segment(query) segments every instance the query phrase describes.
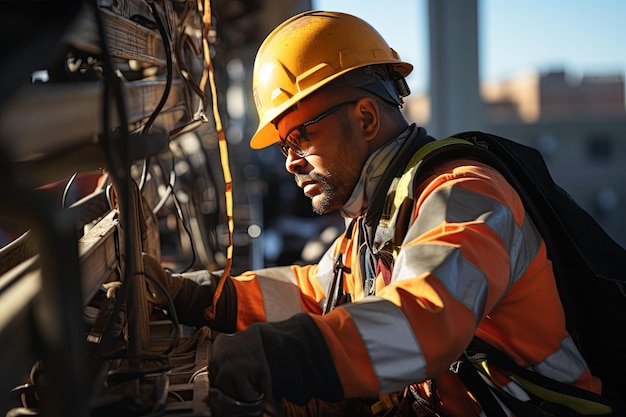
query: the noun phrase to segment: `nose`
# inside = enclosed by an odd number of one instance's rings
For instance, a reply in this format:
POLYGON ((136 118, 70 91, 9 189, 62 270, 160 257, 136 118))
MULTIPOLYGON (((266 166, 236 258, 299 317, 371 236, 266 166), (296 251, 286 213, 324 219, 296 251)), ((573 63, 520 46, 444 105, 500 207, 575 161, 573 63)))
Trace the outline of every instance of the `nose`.
POLYGON ((303 167, 308 164, 307 160, 303 157, 298 156, 292 149, 289 149, 288 154, 285 160, 285 167, 288 172, 292 174, 299 172, 299 168, 303 167))

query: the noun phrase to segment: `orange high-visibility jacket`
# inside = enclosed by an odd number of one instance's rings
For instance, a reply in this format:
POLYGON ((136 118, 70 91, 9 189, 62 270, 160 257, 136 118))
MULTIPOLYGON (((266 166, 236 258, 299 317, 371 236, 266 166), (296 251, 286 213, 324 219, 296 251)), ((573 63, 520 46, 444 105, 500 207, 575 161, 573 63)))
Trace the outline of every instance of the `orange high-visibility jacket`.
MULTIPOLYGON (((232 278, 237 295, 237 330, 244 329, 253 322, 282 320, 300 312, 309 313, 323 334, 346 397, 375 396, 396 391, 410 384, 424 382, 436 377, 436 403, 453 416, 477 416, 481 409, 467 394, 462 382, 448 369, 459 357, 475 334, 487 342, 506 352, 518 363, 550 377, 599 393, 601 382, 592 375, 565 328, 565 319, 544 241, 527 215, 517 193, 495 169, 473 160, 454 160, 436 166, 419 188, 412 211, 412 220, 397 255, 390 280, 379 273, 376 279, 376 295, 364 297, 358 255, 359 227, 353 228, 350 236, 340 235, 317 265, 276 267, 249 272, 232 278), (335 258, 343 247, 344 261, 351 271, 344 275, 344 290, 351 295, 352 303, 342 305, 325 315, 321 315, 332 276, 335 258)), ((428 383, 417 386, 422 395, 429 399, 428 383)), ((493 378, 504 386, 511 383, 504 374, 493 378)))

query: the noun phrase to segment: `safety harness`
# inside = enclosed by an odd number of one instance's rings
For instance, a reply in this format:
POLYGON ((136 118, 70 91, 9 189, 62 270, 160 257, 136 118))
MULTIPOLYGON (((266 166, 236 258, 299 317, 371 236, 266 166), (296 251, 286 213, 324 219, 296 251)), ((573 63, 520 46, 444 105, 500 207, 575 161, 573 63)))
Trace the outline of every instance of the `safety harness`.
MULTIPOLYGON (((549 378, 520 366, 502 352, 475 337, 460 359, 449 368, 458 375, 489 417, 508 416, 512 411, 517 417, 580 416, 622 416, 614 404, 603 396, 549 378), (496 368, 506 373, 527 392, 529 400, 521 401, 491 380, 491 368, 496 368)), ((371 288, 369 282, 379 273, 390 278, 394 263, 409 225, 415 197, 414 193, 423 178, 422 174, 424 166, 455 158, 474 159, 484 162, 500 171, 519 193, 527 210, 544 236, 544 231, 549 234, 540 217, 541 213, 529 196, 504 162, 487 149, 488 143, 480 141, 486 137, 481 132, 468 132, 464 138, 455 137, 429 142, 419 148, 410 159, 403 170, 392 180, 382 207, 360 225, 364 230, 366 238, 363 264, 368 265, 362 269, 365 288, 371 288), (378 215, 378 222, 373 221, 378 215)), ((383 396, 371 409, 380 415, 388 415, 398 404, 397 394, 383 396)), ((406 393, 413 395, 416 402, 423 405, 429 402, 420 397, 416 390, 406 389, 406 393)), ((435 409, 429 410, 441 416, 435 409)), ((551 246, 550 237, 546 245, 551 246)))

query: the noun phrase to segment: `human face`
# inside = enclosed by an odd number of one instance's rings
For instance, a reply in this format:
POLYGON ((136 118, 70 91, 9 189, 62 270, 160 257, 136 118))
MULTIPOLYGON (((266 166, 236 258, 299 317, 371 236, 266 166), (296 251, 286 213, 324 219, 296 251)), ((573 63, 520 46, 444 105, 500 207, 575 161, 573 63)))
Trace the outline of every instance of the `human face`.
POLYGON ((356 103, 356 101, 348 101, 337 104, 312 119, 293 128, 288 132, 284 139, 280 137, 278 145, 284 156, 288 157, 289 150, 292 150, 299 157, 305 157, 309 154, 310 139, 307 133, 307 126, 309 126, 319 122, 344 106, 356 103))
POLYGON ((348 199, 360 176, 361 170, 367 156, 366 142, 360 139, 354 115, 356 109, 347 104, 355 104, 359 101, 344 101, 337 103, 336 95, 319 95, 301 103, 299 107, 282 118, 277 125, 279 132, 288 132, 280 138, 287 138, 295 130, 307 138, 293 138, 289 145, 285 139, 285 147, 280 150, 286 151, 286 170, 294 175, 297 184, 312 201, 313 211, 319 214, 327 213, 339 209, 348 199))

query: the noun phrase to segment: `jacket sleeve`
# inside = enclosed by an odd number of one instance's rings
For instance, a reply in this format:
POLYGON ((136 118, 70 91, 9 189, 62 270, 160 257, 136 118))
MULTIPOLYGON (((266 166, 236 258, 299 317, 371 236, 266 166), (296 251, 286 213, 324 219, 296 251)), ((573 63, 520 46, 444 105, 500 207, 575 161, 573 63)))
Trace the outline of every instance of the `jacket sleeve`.
MULTIPOLYGON (((461 354, 480 325, 484 336, 513 352, 521 362, 536 363, 556 352, 562 352, 561 343, 568 338, 565 328, 563 314, 543 241, 526 215, 518 195, 499 173, 484 165, 469 161, 461 164, 457 161, 453 164, 443 165, 430 177, 415 203, 412 221, 396 260, 390 282, 386 286, 377 277, 377 295, 338 308, 326 316, 314 318, 326 340, 346 396, 368 396, 396 391, 409 384, 421 382, 441 375, 461 354), (519 335, 528 337, 518 342, 519 335)), ((578 368, 573 373, 585 372, 578 368)))
POLYGON ((274 322, 284 320, 298 313, 321 314, 325 299, 325 293, 333 274, 334 257, 339 243, 343 238, 343 234, 332 244, 317 264, 301 266, 297 265, 269 268, 246 272, 238 276, 231 277, 237 300, 237 317, 236 330, 242 330, 256 322, 274 322))

